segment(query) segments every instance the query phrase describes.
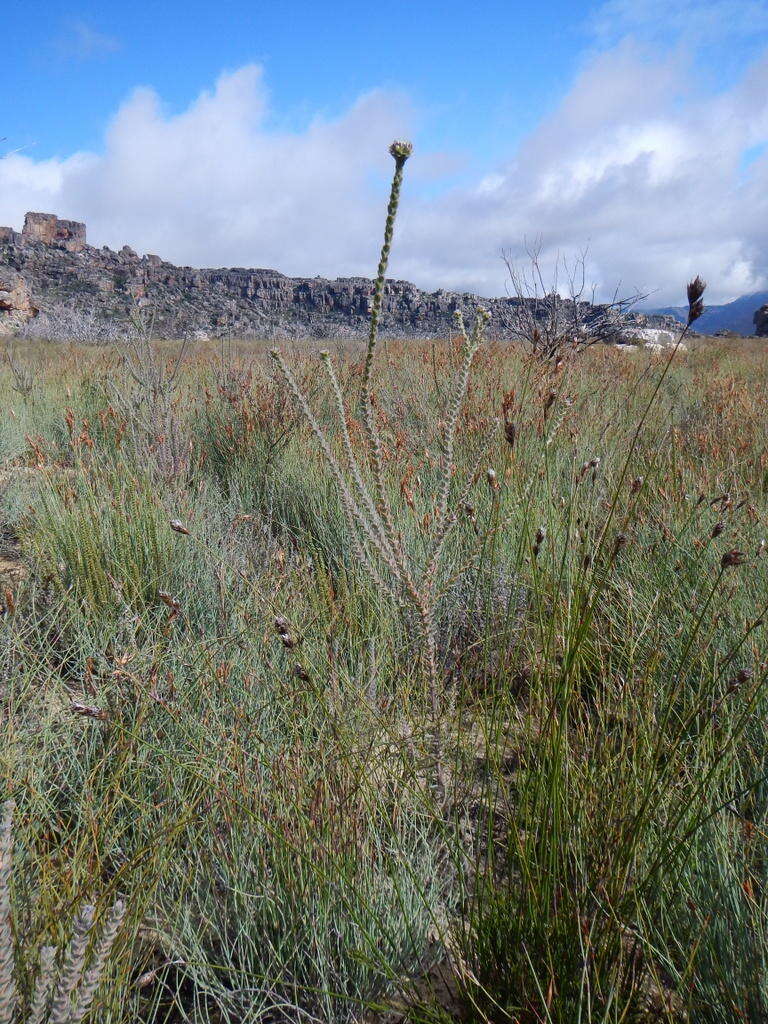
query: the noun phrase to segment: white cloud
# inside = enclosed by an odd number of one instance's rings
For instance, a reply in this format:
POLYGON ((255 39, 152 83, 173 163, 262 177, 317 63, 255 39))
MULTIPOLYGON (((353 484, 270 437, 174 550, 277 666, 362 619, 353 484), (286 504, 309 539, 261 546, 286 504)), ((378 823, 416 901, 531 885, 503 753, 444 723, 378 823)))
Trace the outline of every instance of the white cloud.
POLYGON ((627 40, 588 63, 559 107, 522 145, 511 163, 473 192, 454 192, 430 210, 420 210, 408 225, 409 276, 497 292, 504 286, 496 257, 503 245, 521 248, 522 239, 541 239, 544 259, 553 262, 558 252, 572 255, 589 244, 594 279, 605 295, 621 280, 626 290, 655 291, 658 303, 681 300, 685 280, 699 271, 710 281, 709 301, 722 301, 768 285, 768 155, 757 156, 744 174, 743 155, 768 140, 768 59, 764 58, 747 71, 739 83, 710 97, 691 89, 691 67, 676 54, 649 59, 646 50, 627 40))
POLYGON ((370 175, 390 171, 386 147, 393 137, 406 133, 412 120, 404 98, 376 91, 363 96, 337 120, 316 119, 303 133, 293 134, 267 129, 268 99, 259 67, 249 66, 221 75, 213 90, 202 93, 183 113, 167 117, 158 96, 148 88, 137 89, 119 109, 107 131, 103 155, 80 154, 66 161, 38 163, 19 154, 0 161, 0 223, 19 224, 26 209, 37 208, 86 221, 91 242, 116 246, 128 242, 140 251, 153 251, 172 261, 200 265, 260 265, 302 274, 359 272, 373 264, 378 233, 379 195, 370 175))
MULTIPOLYGON (((768 155, 759 149, 768 141, 768 57, 754 63, 737 83, 707 96, 697 90, 691 64, 676 50, 648 52, 640 42, 626 38, 588 60, 557 110, 539 124, 506 165, 488 169, 475 186, 436 193, 436 182, 454 166, 444 155, 417 151, 409 167, 391 271, 426 287, 470 288, 486 295, 504 292, 500 249, 540 237, 545 258, 590 247, 595 282, 608 292, 621 280, 627 290, 657 290, 657 302, 680 301, 685 280, 699 271, 711 282, 711 302, 768 285, 768 155)), ((204 266, 229 265, 270 266, 292 274, 370 274, 376 262, 390 161, 385 150, 391 138, 412 134, 415 119, 406 97, 385 91, 369 92, 336 119, 317 118, 301 133, 282 132, 269 125, 269 97, 259 68, 251 66, 227 73, 180 114, 168 115, 153 90, 137 89, 118 110, 106 133, 103 152, 38 162, 20 153, 0 161, 0 223, 20 224, 26 209, 42 209, 85 221, 94 244, 130 245, 180 263, 204 266)))

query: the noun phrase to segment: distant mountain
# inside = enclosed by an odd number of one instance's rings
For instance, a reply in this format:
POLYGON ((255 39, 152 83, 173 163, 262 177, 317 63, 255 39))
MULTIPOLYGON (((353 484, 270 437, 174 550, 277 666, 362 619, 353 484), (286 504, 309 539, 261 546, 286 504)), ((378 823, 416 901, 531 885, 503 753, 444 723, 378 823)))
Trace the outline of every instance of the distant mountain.
MULTIPOLYGON (((696 322, 695 329, 698 333, 710 335, 720 330, 728 330, 741 335, 748 336, 755 334, 753 316, 756 310, 768 302, 768 291, 761 291, 742 296, 728 304, 706 306, 702 317, 696 322)), ((671 315, 684 322, 688 312, 687 307, 666 307, 654 309, 643 309, 642 312, 648 314, 664 314, 671 315)))

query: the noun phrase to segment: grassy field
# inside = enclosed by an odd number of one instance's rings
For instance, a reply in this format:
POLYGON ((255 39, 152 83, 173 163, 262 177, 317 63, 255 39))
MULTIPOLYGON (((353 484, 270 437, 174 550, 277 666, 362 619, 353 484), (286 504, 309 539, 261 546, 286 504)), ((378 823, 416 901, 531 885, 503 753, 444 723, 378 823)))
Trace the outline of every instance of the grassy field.
POLYGON ((0 376, 0 769, 6 807, 0 833, 0 1024, 324 1022, 445 1022, 763 1024, 768 1018, 768 812, 766 651, 768 492, 768 362, 759 343, 714 343, 659 354, 597 346, 558 362, 531 358, 517 345, 483 342, 483 320, 443 342, 377 342, 375 329, 404 155, 395 143, 396 172, 368 347, 346 343, 320 354, 309 341, 272 354, 254 343, 182 346, 133 339, 111 349, 32 343, 7 349, 0 376))
MULTIPOLYGON (((439 566, 434 628, 437 693, 425 677, 420 629, 413 610, 376 583, 358 556, 331 471, 265 352, 254 346, 190 350, 171 381, 177 348, 146 349, 167 390, 161 400, 113 351, 37 346, 0 376, 1 593, 2 777, 17 806, 13 900, 20 989, 29 990, 41 943, 62 944, 84 899, 95 904, 100 919, 119 896, 128 908, 97 996, 94 1021, 398 1020, 522 1021, 764 1021, 768 1012, 766 857, 766 559, 760 556, 768 508, 765 355, 746 344, 659 359, 595 348, 557 370, 527 359, 512 346, 480 347, 457 422, 450 501, 469 483, 439 566), (23 365, 33 386, 14 391, 23 365)), ((378 355, 375 406, 387 499, 400 543, 414 564, 424 561, 441 492, 442 446, 462 341, 390 343, 378 355)), ((324 426, 331 423, 332 401, 310 343, 285 354, 324 426)), ((334 353, 354 453, 365 451, 364 427, 353 406, 363 351, 334 353)))

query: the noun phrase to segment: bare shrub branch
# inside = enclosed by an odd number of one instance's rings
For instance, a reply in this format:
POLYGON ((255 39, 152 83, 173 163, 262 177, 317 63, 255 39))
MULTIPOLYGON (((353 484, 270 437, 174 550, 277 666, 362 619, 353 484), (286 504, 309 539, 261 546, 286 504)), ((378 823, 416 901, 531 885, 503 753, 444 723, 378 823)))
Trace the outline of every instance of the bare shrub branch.
POLYGON ((525 244, 526 257, 525 261, 516 261, 508 249, 501 252, 509 277, 510 302, 501 315, 503 326, 507 333, 520 342, 536 357, 549 361, 557 361, 569 354, 578 352, 596 343, 614 342, 622 338, 626 314, 635 304, 646 296, 638 292, 620 298, 618 286, 609 302, 596 303, 596 288, 587 284, 588 249, 583 249, 571 260, 558 254, 548 278, 542 267, 541 245, 539 241, 533 244, 525 244))

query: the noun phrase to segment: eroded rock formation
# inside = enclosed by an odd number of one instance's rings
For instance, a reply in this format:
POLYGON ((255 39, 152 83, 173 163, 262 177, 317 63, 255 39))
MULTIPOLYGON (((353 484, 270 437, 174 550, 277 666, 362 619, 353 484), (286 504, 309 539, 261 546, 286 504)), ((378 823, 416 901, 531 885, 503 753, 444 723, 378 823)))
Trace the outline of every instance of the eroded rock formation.
MULTIPOLYGON (((61 220, 52 214, 28 213, 21 233, 0 227, 0 265, 23 278, 34 304, 50 320, 58 309, 90 315, 117 326, 127 323, 136 310, 145 310, 156 334, 170 336, 231 333, 241 335, 309 334, 323 337, 365 332, 373 283, 368 278, 290 278, 272 269, 197 269, 175 266, 154 255, 138 256, 127 244, 119 252, 87 245, 84 223, 61 220)), ((461 310, 469 321, 480 304, 491 312, 491 330, 503 335, 510 308, 518 300, 505 298, 490 299, 440 290, 428 293, 405 281, 387 280, 380 326, 387 332, 415 336, 445 335, 454 329, 454 311, 461 310)), ((648 318, 635 313, 634 326, 667 326, 665 317, 648 318)))
POLYGON ((23 242, 41 242, 47 245, 56 246, 71 252, 81 252, 86 246, 86 228, 84 223, 68 220, 63 220, 52 214, 27 212, 21 235, 23 242))
POLYGON ((32 303, 29 287, 21 274, 11 268, 0 265, 0 334, 8 334, 15 331, 35 315, 37 310, 32 303))

